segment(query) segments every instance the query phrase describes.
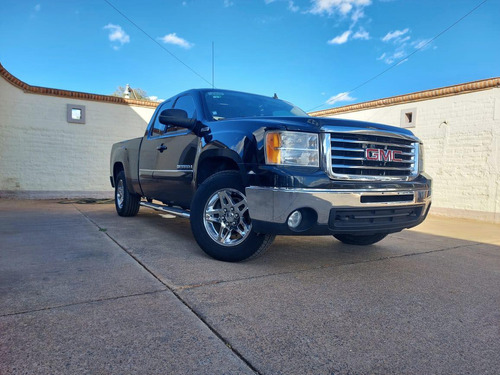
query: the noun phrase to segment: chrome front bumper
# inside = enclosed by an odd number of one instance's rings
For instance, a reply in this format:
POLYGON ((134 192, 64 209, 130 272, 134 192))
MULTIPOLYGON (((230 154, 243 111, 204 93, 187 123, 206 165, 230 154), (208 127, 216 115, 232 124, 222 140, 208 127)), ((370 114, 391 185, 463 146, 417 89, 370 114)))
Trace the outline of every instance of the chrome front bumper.
POLYGON ((376 189, 364 190, 335 190, 313 189, 293 189, 251 186, 246 188, 246 195, 251 218, 258 221, 279 224, 284 224, 293 211, 303 208, 309 208, 317 212, 317 225, 328 225, 332 209, 364 209, 399 207, 423 205, 422 216, 426 214, 431 201, 431 193, 430 189, 419 190, 376 189))

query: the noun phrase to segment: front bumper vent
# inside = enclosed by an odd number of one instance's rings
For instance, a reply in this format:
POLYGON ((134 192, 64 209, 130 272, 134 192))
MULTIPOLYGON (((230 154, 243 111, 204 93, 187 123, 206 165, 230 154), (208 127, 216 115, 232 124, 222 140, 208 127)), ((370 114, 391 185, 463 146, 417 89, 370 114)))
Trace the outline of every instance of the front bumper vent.
POLYGON ((418 221, 422 220, 422 215, 424 208, 423 204, 418 206, 414 206, 387 208, 359 209, 334 209, 330 210, 329 227, 331 231, 338 232, 364 231, 390 229, 396 227, 401 228, 414 226, 418 221))

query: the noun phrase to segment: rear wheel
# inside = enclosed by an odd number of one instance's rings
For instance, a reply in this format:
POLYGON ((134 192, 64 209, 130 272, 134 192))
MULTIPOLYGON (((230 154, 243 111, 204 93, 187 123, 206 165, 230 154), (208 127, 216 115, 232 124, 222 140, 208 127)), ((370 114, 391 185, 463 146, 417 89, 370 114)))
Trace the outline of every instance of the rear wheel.
POLYGON ((115 183, 115 205, 117 213, 121 216, 128 217, 137 215, 139 208, 140 196, 136 194, 132 194, 128 191, 126 179, 124 171, 120 171, 117 176, 115 183))
POLYGON ((215 259, 232 262, 237 262, 261 255, 272 243, 274 236, 267 234, 258 234, 253 231, 244 189, 238 171, 223 171, 215 174, 203 182, 198 189, 192 203, 190 217, 192 230, 195 238, 202 250, 215 259))
POLYGON ((338 240, 342 242, 347 244, 358 245, 370 245, 378 242, 385 238, 389 234, 385 233, 376 233, 378 234, 367 235, 345 234, 334 234, 333 236, 338 240))

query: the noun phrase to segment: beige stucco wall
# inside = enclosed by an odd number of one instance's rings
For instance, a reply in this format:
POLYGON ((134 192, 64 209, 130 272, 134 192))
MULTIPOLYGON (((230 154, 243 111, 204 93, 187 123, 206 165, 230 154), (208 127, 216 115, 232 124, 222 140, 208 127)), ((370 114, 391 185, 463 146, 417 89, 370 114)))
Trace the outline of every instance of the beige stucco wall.
POLYGON ((500 87, 487 90, 379 108, 339 114, 331 117, 344 118, 377 122, 397 126, 401 126, 401 113, 416 109, 416 127, 411 129, 424 142, 425 162, 425 171, 433 177, 433 213, 500 222, 500 87))
POLYGON ((102 102, 27 93, 0 77, 0 197, 12 196, 38 198, 85 197, 112 197, 112 190, 109 180, 109 156, 112 144, 121 140, 142 136, 155 108, 102 102), (67 104, 86 106, 86 124, 68 123, 66 115, 67 104))
MULTIPOLYGON (((154 111, 152 107, 104 102, 28 93, 8 82, 0 76, 0 197, 60 198, 67 197, 112 197, 112 191, 109 181, 109 155, 112 144, 121 140, 142 136, 147 123, 154 111), (67 104, 86 106, 86 124, 68 123, 66 118, 67 104)), ((331 117, 355 119, 401 126, 401 112, 416 110, 416 127, 411 129, 424 143, 426 170, 433 178, 433 213, 500 222, 500 87, 484 90, 414 102, 339 114, 331 117)))

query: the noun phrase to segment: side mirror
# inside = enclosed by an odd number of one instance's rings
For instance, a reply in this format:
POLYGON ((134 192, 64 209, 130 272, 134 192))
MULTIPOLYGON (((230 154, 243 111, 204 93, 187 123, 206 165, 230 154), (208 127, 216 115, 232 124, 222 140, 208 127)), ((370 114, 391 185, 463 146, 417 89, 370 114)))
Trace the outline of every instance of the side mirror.
POLYGON ((194 119, 188 118, 186 111, 179 109, 166 109, 161 112, 159 116, 159 122, 165 125, 171 125, 186 128, 193 131, 196 126, 198 120, 194 119))

